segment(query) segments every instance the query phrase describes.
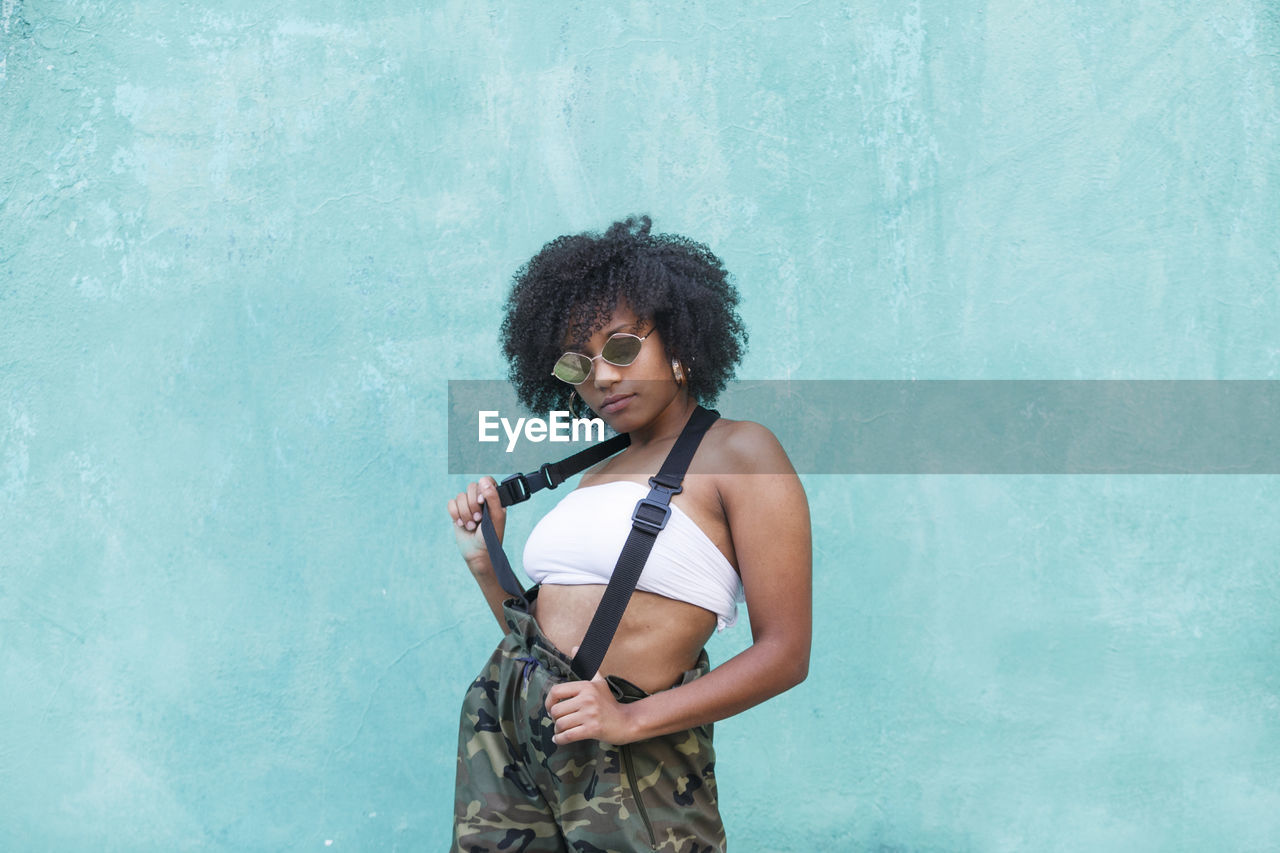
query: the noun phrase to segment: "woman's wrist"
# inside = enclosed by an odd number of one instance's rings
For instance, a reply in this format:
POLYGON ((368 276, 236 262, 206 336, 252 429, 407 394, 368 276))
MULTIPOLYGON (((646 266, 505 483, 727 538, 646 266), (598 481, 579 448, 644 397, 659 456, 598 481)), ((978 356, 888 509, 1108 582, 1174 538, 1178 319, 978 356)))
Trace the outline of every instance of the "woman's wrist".
POLYGON ((625 731, 625 739, 622 743, 632 743, 645 740, 652 736, 648 732, 645 711, 648 709, 643 706, 653 697, 648 697, 637 701, 619 705, 623 716, 625 731))

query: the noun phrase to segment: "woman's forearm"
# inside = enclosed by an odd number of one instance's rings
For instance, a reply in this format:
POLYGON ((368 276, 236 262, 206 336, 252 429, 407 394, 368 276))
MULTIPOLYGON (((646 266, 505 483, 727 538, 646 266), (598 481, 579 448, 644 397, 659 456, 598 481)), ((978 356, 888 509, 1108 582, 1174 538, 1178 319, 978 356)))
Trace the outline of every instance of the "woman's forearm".
POLYGON ((637 741, 647 739, 718 721, 746 710, 801 683, 808 674, 808 647, 801 650, 780 643, 758 642, 705 675, 687 684, 660 692, 625 706, 637 741))

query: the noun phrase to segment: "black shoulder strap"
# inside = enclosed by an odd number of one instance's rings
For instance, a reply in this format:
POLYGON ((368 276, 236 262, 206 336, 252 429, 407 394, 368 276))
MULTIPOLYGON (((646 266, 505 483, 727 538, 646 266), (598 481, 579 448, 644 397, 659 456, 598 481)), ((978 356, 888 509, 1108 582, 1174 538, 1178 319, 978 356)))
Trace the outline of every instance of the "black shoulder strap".
MULTIPOLYGON (((718 412, 698 405, 688 421, 656 476, 650 478, 651 492, 638 502, 632 516, 633 528, 623 548, 601 602, 572 663, 575 673, 585 679, 593 678, 606 653, 658 534, 665 526, 670 515, 670 497, 681 492, 683 477, 704 434, 719 416, 718 412)), ((606 441, 572 455, 556 463, 545 463, 533 474, 516 474, 506 478, 498 486, 500 504, 505 507, 526 500, 539 490, 555 488, 566 479, 630 445, 630 434, 620 434, 606 441)), ((528 604, 527 593, 517 579, 498 539, 486 504, 482 504, 481 529, 495 574, 505 592, 528 604)))
MULTIPOLYGON (((536 472, 529 474, 518 473, 505 478, 497 487, 500 503, 504 507, 525 501, 533 494, 543 489, 554 489, 570 477, 630 445, 630 435, 624 433, 576 453, 556 463, 544 463, 536 472)), ((486 503, 482 503, 481 529, 495 574, 504 591, 527 604, 527 593, 516 577, 497 535, 486 503)))
POLYGON ((671 513, 670 498, 683 490, 682 480, 704 434, 719 416, 717 412, 698 405, 680 434, 657 475, 649 479, 650 493, 636 504, 632 517, 633 525, 599 605, 571 664, 573 671, 585 681, 594 677, 608 649, 659 532, 665 527, 671 513))

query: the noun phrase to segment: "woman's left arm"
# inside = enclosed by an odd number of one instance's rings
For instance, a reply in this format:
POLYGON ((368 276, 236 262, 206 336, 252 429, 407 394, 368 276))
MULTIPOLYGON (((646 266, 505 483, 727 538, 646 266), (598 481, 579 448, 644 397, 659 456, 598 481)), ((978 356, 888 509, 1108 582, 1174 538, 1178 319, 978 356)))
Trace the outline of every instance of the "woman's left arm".
POLYGON ((695 681, 627 704, 617 703, 601 675, 591 681, 560 684, 550 690, 546 704, 556 722, 556 744, 590 738, 621 745, 691 728, 735 715, 802 682, 807 675, 811 640, 811 580, 812 546, 808 505, 803 487, 776 437, 762 425, 744 421, 735 423, 726 441, 727 470, 743 473, 723 475, 720 493, 738 559, 753 639, 753 645, 695 681))

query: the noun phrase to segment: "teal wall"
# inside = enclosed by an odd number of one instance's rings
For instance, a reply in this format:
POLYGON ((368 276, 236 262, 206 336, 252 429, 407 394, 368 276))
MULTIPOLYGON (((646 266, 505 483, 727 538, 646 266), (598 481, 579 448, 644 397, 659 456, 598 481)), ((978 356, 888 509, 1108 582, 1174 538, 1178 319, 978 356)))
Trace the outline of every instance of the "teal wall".
MULTIPOLYGON (((454 548, 444 503, 465 481, 445 470, 446 380, 504 377, 495 328, 511 271, 547 239, 634 212, 710 243, 737 275, 752 343, 741 378, 1280 378, 1280 10, 1268 0, 1212 2, 659 3, 343 2, 0 2, 0 850, 441 850, 447 842, 459 697, 498 636, 454 548)), ((723 809, 736 851, 1275 850, 1280 831, 1280 485, 1273 476, 837 476, 806 475, 815 535, 815 642, 810 678, 798 689, 717 727, 723 809)), ((750 640, 745 621, 711 647, 719 662, 750 640)), ((513 538, 532 526, 533 509, 512 518, 513 538)))

